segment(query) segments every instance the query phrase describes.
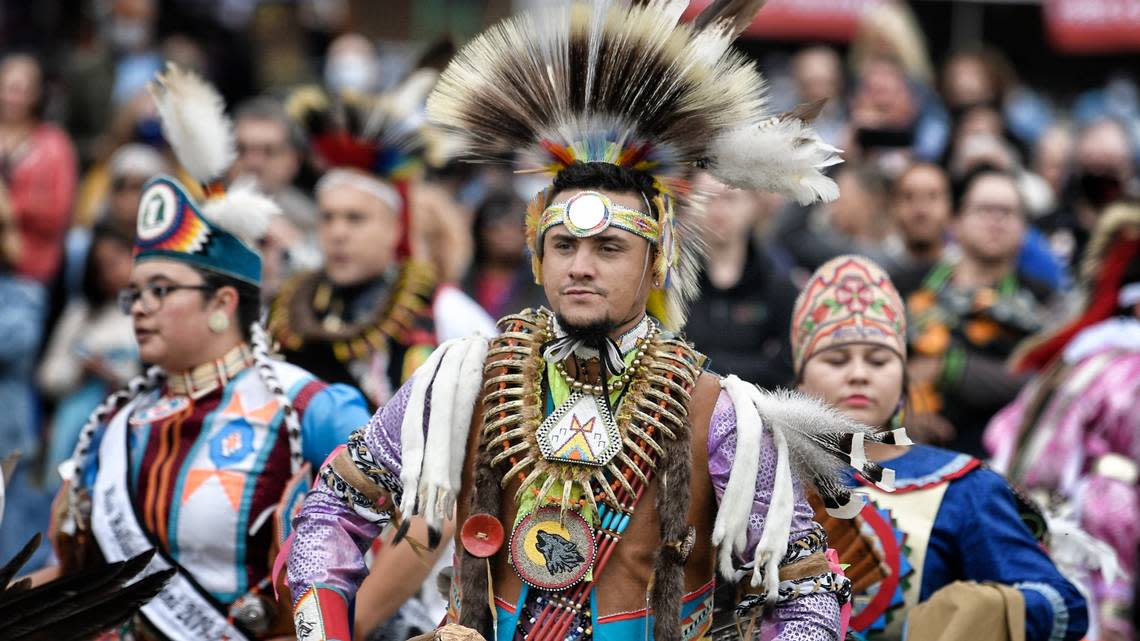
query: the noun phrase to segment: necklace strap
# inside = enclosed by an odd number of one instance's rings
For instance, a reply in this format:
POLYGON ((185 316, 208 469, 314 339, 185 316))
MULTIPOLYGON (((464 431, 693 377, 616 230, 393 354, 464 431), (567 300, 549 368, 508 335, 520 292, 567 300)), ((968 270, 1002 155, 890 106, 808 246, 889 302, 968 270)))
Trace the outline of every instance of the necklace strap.
POLYGON ((249 346, 243 342, 233 348, 220 358, 179 373, 168 375, 167 388, 171 395, 188 397, 193 400, 200 398, 219 388, 223 387, 239 373, 254 364, 254 356, 249 346))

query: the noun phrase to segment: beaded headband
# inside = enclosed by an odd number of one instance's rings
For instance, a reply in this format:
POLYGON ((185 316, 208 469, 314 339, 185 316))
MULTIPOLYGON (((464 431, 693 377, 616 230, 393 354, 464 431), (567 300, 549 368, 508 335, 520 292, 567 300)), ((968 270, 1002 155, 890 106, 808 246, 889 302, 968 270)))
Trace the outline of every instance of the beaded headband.
POLYGON ((568 200, 550 205, 544 211, 539 225, 538 248, 541 248, 541 239, 549 229, 560 224, 565 226, 570 233, 577 237, 583 238, 598 235, 612 226, 632 233, 654 244, 659 243, 660 229, 658 222, 650 215, 635 209, 629 208, 615 202, 603 194, 592 191, 584 191, 577 194, 568 200))

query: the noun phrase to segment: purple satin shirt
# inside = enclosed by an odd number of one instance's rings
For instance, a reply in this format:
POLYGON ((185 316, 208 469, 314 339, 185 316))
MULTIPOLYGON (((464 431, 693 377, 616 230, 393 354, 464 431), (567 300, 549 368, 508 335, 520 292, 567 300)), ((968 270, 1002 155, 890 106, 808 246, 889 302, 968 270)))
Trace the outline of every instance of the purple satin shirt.
MULTIPOLYGON (((363 554, 380 532, 380 527, 366 521, 330 492, 324 484, 318 483, 308 497, 294 524, 295 536, 288 567, 288 583, 295 599, 311 585, 322 584, 352 595, 367 574, 363 554)), ((791 641, 832 641, 837 638, 840 622, 840 607, 835 594, 822 593, 801 597, 778 605, 760 629, 763 638, 791 641)), ((373 416, 366 428, 365 441, 375 458, 398 476, 401 470, 400 432, 411 389, 409 380, 387 404, 373 416)), ((728 480, 736 445, 736 414, 727 393, 722 391, 713 412, 708 432, 708 465, 717 501, 721 499, 728 480)), ((760 539, 775 477, 776 457, 770 434, 765 432, 748 535, 748 550, 753 550, 760 539)), ((796 502, 792 526, 793 541, 813 530, 812 510, 805 498, 802 487, 795 483, 796 502)))

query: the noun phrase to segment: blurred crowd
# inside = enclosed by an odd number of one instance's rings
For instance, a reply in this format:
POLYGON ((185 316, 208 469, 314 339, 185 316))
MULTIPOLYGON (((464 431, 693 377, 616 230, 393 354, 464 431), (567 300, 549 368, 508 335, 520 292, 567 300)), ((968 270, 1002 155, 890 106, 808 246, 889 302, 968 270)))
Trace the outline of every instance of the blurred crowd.
MULTIPOLYGON (((992 417, 1015 399, 1030 375, 1012 374, 1005 365, 1021 341, 1072 316, 1081 304, 1076 276, 1101 210, 1119 199, 1140 196, 1140 94, 1135 77, 1120 76, 1065 101, 1024 83, 999 50, 978 46, 932 60, 919 27, 905 5, 886 3, 868 15, 850 47, 805 46, 767 72, 775 112, 824 100, 814 126, 826 141, 844 150, 845 163, 834 168, 841 195, 834 203, 804 207, 769 194, 730 190, 702 176, 708 260, 687 331, 716 370, 770 387, 793 384, 788 332, 793 303, 808 274, 830 259, 850 252, 870 256, 888 271, 907 303, 910 350, 908 429, 919 439, 985 458, 982 435, 992 417)), ((377 42, 348 30, 342 17, 309 14, 300 32, 280 26, 268 10, 236 22, 263 46, 261 58, 228 64, 241 47, 226 49, 183 33, 162 35, 155 0, 94 1, 79 35, 49 56, 16 52, 0 58, 0 412, 0 457, 20 450, 22 459, 11 484, 6 522, 46 530, 47 506, 59 485, 55 468, 69 457, 81 425, 105 396, 141 371, 129 317, 120 313, 115 296, 129 279, 138 198, 147 179, 180 171, 163 139, 145 83, 169 60, 202 73, 244 99, 232 111, 239 155, 231 173, 251 177, 283 210, 261 243, 265 259, 264 302, 268 305, 290 275, 351 254, 313 198, 314 169, 302 128, 289 117, 283 99, 293 85, 317 81, 332 91, 377 91, 396 82, 425 48, 377 42), (234 77, 252 78, 255 84, 234 90, 234 77)), ((467 292, 492 318, 544 302, 525 255, 524 208, 537 183, 498 169, 442 163, 427 170, 427 182, 456 208, 461 238, 445 258, 442 276, 467 292)), ((4 559, 27 537, 8 528, 0 537, 4 559)))

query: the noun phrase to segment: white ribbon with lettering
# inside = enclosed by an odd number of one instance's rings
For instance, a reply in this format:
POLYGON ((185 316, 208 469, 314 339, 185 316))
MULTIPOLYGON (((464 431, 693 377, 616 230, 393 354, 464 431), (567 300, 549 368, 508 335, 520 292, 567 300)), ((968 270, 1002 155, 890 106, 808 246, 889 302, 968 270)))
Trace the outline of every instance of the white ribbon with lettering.
MULTIPOLYGON (((106 560, 111 563, 128 559, 154 547, 137 519, 128 488, 127 420, 138 403, 137 399, 115 415, 107 427, 99 449, 99 467, 93 488, 91 523, 92 530, 106 560)), ((172 567, 177 567, 178 572, 155 598, 141 608, 147 620, 169 638, 177 641, 206 639, 230 641, 250 641, 245 635, 227 621, 225 616, 185 574, 185 570, 175 565, 159 550, 139 578, 172 567)))

